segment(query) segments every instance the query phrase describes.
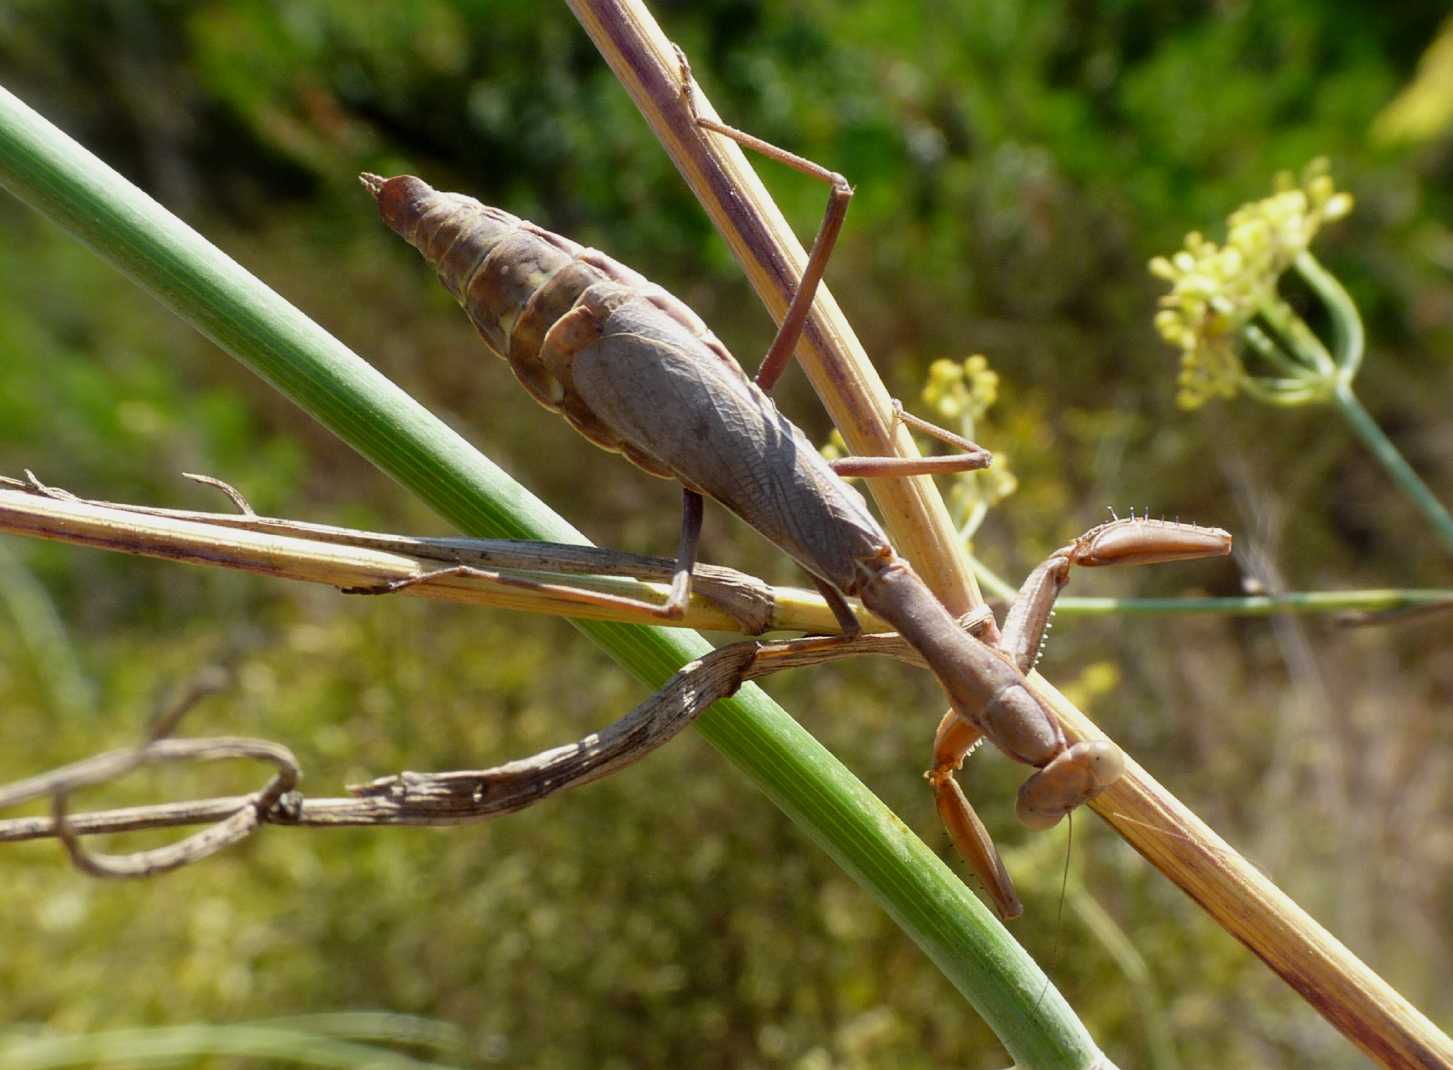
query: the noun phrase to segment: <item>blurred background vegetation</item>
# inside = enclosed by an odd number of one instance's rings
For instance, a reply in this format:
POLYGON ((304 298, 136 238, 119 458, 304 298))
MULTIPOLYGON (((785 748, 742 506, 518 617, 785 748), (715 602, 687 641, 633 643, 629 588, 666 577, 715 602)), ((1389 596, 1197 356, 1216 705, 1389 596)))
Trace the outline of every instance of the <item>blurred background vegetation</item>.
MULTIPOLYGON (((1239 593, 1243 574, 1270 590, 1453 585, 1448 557, 1344 426, 1327 411, 1216 403, 1191 415, 1175 409, 1175 357, 1150 327, 1159 288, 1144 264, 1269 189, 1272 173, 1325 154, 1359 206, 1317 246, 1360 303, 1371 339, 1359 393, 1443 501, 1453 500, 1453 146, 1444 4, 1077 2, 777 4, 711 0, 654 5, 726 119, 842 171, 859 189, 828 280, 895 393, 915 399, 931 360, 983 350, 1001 376, 1000 396, 979 437, 1012 465, 1021 487, 984 525, 975 550, 1010 577, 1114 508, 1142 507, 1235 530, 1240 563, 1079 577, 1075 593, 1239 593)), ((461 1065, 1000 1066, 1003 1052, 948 984, 868 900, 691 734, 627 773, 490 825, 450 831, 265 833, 244 848, 155 882, 101 884, 75 874, 53 842, 5 849, 4 1024, 76 1032, 353 1009, 416 1013, 459 1027, 461 1065)), ((609 251, 686 298, 750 367, 771 339, 771 323, 651 135, 564 7, 517 0, 423 0, 410 4, 13 0, 0 9, 0 80, 379 366, 602 544, 662 554, 674 546, 678 492, 590 446, 528 400, 408 249, 378 224, 356 173, 413 171, 609 251)), ((274 737, 297 749, 314 793, 389 771, 483 765, 576 737, 633 706, 640 692, 562 623, 402 600, 374 600, 32 542, 0 542, 0 778, 11 779, 135 739, 162 695, 219 658, 236 665, 237 686, 192 714, 186 730, 274 737)), ((1453 1023, 1446 964, 1453 950, 1453 663, 1448 617, 1354 631, 1320 620, 1064 621, 1041 666, 1157 776, 1436 1021, 1453 1023)), ((10 200, 0 207, 0 472, 24 468, 82 495, 213 509, 224 504, 177 473, 217 474, 270 514, 432 534, 439 522, 56 228, 10 200)), ((1020 768, 985 754, 965 774, 1027 895, 1017 931, 1121 1065, 1356 1066, 1362 1057, 1261 965, 1092 818, 1077 823, 1067 908, 1057 924, 1064 833, 1029 836, 1011 818, 1020 768)), ((930 677, 875 662, 776 677, 769 688, 930 842, 950 851, 920 777, 942 698, 930 677)), ((788 562, 721 511, 710 511, 703 556, 799 584, 788 562)), ((252 789, 254 768, 124 784, 108 800, 252 789)), ((823 188, 763 164, 763 176, 806 238, 821 213, 823 188)), ((802 377, 789 374, 782 404, 820 441, 829 430, 802 377)))

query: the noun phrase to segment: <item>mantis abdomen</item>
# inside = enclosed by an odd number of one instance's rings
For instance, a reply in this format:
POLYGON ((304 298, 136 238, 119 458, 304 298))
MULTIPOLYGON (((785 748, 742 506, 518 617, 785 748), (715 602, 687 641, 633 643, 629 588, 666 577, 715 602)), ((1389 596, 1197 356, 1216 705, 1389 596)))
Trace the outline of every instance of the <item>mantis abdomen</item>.
POLYGON ((893 554, 888 540, 859 493, 836 476, 801 430, 783 415, 693 311, 667 291, 610 257, 466 196, 436 191, 412 175, 385 179, 364 176, 386 223, 418 249, 465 311, 488 346, 505 359, 531 395, 601 447, 619 452, 651 474, 673 478, 731 509, 815 575, 843 593, 857 594, 862 580, 861 561, 893 554))

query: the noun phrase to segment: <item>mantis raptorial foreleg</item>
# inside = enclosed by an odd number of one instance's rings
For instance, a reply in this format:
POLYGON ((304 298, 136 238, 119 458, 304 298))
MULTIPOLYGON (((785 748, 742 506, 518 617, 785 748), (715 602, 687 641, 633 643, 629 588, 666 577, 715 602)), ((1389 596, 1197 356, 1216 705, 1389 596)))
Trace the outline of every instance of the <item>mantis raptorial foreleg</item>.
MULTIPOLYGON (((1111 564, 1145 564, 1187 560, 1229 553, 1231 537, 1224 531, 1182 523, 1131 517, 1099 525, 1055 552, 1028 575, 1008 613, 998 648, 1023 674, 1030 671, 1039 657, 1055 601, 1076 565, 1094 567, 1111 564)), ((1023 910, 991 839, 953 776, 986 735, 981 727, 952 710, 942 719, 934 742, 933 765, 926 775, 934 790, 937 807, 960 854, 979 875, 1001 915, 1011 919, 1023 910)), ((1016 810, 1021 823, 1034 828, 1050 828, 1075 807, 1121 777, 1124 766, 1123 754, 1107 740, 1087 740, 1068 745, 1021 786, 1016 810)))

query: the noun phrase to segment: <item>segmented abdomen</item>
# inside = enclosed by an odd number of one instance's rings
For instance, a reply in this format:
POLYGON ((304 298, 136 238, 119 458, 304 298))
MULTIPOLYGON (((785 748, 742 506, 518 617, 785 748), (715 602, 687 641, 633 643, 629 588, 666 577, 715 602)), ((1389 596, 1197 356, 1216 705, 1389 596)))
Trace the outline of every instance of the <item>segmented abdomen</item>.
POLYGON ((611 302, 614 290, 646 300, 681 325, 719 357, 738 367, 726 349, 688 306, 640 274, 604 254, 469 197, 435 190, 417 177, 363 175, 362 182, 377 198, 382 219, 419 251, 462 306, 488 347, 508 362, 520 382, 541 405, 565 416, 580 433, 604 448, 618 452, 646 471, 668 478, 674 474, 658 460, 624 440, 596 416, 573 389, 568 377, 555 374, 571 355, 558 350, 581 344, 566 331, 550 332, 591 290, 593 300, 611 302))
POLYGON ((364 176, 386 223, 418 249, 462 305, 487 344, 510 363, 518 379, 541 404, 560 413, 593 442, 620 453, 648 472, 675 479, 731 509, 815 575, 848 594, 857 592, 866 562, 881 566, 893 553, 861 495, 838 478, 801 430, 788 420, 690 309, 667 292, 613 259, 462 195, 436 191, 417 178, 364 176))

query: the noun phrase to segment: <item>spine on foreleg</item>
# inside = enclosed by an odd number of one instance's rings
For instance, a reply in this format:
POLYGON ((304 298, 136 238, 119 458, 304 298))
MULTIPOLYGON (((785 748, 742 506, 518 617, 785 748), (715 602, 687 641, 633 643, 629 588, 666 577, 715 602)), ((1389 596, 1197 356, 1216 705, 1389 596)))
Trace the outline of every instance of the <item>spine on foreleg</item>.
POLYGON ((1004 753, 1040 770, 1021 786, 1016 810, 1021 823, 1033 828, 1049 828, 1077 806, 1098 794, 1123 775, 1124 758, 1113 744, 1103 740, 1081 741, 1070 746, 1053 714, 1030 691, 1024 677, 1005 656, 970 638, 905 562, 891 560, 862 585, 860 597, 867 607, 891 623, 924 657, 948 693, 959 716, 976 727, 1004 753))

